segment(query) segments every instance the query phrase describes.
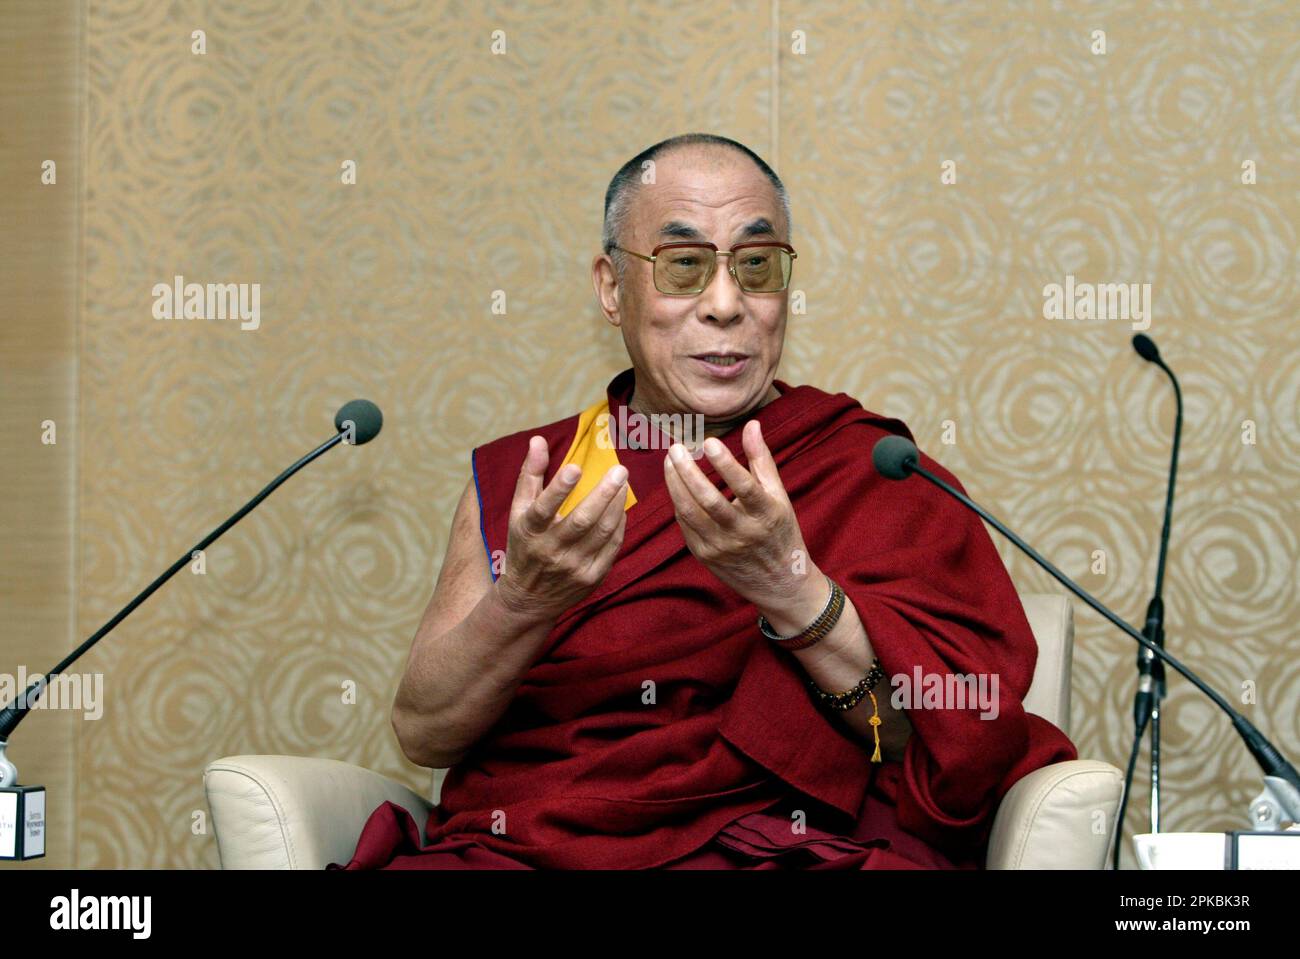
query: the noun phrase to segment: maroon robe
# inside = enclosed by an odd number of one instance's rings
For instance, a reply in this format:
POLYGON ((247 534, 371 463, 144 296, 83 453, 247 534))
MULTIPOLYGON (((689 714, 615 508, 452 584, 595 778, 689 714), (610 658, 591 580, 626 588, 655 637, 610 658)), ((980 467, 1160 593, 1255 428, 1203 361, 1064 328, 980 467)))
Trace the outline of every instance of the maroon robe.
MULTIPOLYGON (((871 447, 885 434, 911 435, 902 422, 867 412, 851 396, 775 381, 781 395, 755 413, 793 505, 812 561, 840 584, 855 607, 887 675, 923 673, 998 674, 999 713, 982 720, 977 709, 909 709, 913 730, 901 762, 870 763, 872 744, 813 702, 799 661, 761 637, 755 608, 715 577, 686 547, 663 476, 665 449, 617 450, 634 495, 619 556, 597 590, 560 616, 506 711, 448 774, 424 831, 396 804, 385 803, 371 814, 347 868, 979 868, 999 801, 1018 779, 1043 765, 1078 758, 1073 744, 1056 726, 1022 709, 1038 652, 1017 593, 980 519, 926 482, 882 480, 871 466, 871 447), (643 705, 643 683, 653 680, 657 701, 643 705), (797 810, 806 828, 791 828, 797 810)), ((544 435, 551 451, 548 484, 575 435, 577 415, 477 447, 472 456, 486 557, 506 547, 509 508, 530 435, 544 435)), ((612 432, 635 384, 631 368, 608 384, 612 432)), ((743 465, 747 463, 738 426, 720 438, 743 465)), ((696 461, 728 498, 732 495, 705 457, 696 461)), ((959 488, 956 478, 922 453, 922 464, 959 488)), ((883 681, 875 695, 892 693, 883 681)))

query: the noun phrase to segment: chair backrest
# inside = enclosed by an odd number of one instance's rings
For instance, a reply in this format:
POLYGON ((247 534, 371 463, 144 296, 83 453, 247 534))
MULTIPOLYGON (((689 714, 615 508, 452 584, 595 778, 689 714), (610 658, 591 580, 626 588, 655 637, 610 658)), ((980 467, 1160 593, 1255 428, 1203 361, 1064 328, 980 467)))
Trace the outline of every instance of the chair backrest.
POLYGON ((1022 605, 1038 646, 1038 656, 1034 675, 1024 701, 1026 711, 1047 719, 1068 735, 1070 731, 1070 703, 1072 658, 1074 631, 1072 602, 1069 595, 1053 593, 1027 593, 1021 595, 1022 605))
MULTIPOLYGON (((1020 598, 1038 648, 1037 664, 1030 688, 1024 700, 1025 710, 1048 720, 1069 735, 1071 670, 1074 631, 1071 599, 1068 595, 1051 593, 1025 593, 1020 598)), ((448 770, 433 770, 431 798, 436 804, 440 798, 441 786, 448 770)))

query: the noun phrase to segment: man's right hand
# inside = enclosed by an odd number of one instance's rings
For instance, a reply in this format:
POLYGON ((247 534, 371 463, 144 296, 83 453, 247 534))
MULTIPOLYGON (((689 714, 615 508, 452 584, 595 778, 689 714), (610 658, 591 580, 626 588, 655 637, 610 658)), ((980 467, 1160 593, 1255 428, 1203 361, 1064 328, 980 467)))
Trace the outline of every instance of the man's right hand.
POLYGON ((552 620, 593 591, 611 567, 623 541, 626 521, 627 468, 617 464, 564 518, 555 513, 581 478, 581 468, 571 463, 560 469, 544 489, 543 481, 550 457, 545 438, 533 435, 519 476, 511 507, 504 568, 494 586, 504 605, 519 616, 540 621, 552 620))

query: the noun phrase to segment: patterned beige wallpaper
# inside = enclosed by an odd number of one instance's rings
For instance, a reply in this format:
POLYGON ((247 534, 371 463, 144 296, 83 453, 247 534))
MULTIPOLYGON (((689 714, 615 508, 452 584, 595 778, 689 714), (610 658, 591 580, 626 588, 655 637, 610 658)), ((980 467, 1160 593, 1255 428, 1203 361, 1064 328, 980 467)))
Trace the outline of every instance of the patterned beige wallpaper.
MULTIPOLYGON (((1130 351, 1134 322, 1145 323, 1185 386, 1187 417, 1167 593, 1170 646, 1231 696, 1257 683, 1248 714, 1293 756, 1300 755, 1300 666, 1293 652, 1300 528, 1300 330, 1295 321, 1300 195, 1300 17, 1291 3, 799 3, 747 0, 691 8, 638 1, 612 4, 95 0, 85 10, 84 300, 80 324, 79 633, 88 635, 159 571, 299 455, 330 435, 333 410, 357 395, 382 405, 387 426, 373 445, 336 450, 289 483, 210 550, 204 576, 184 571, 81 665, 106 674, 104 717, 79 724, 75 864, 85 867, 217 866, 200 780, 204 763, 228 753, 279 752, 346 759, 422 787, 427 774, 403 760, 387 722, 392 693, 438 567, 473 445, 576 412, 594 400, 627 357, 593 302, 588 265, 598 247, 603 189, 619 163, 662 137, 698 129, 735 137, 765 156, 791 188, 799 260, 783 380, 853 393, 869 408, 906 419, 923 445, 986 503, 1131 621, 1139 621, 1151 585, 1173 406, 1167 380, 1130 351), (157 318, 155 286, 184 282, 259 284, 258 320, 157 318), (1150 285, 1145 319, 1045 319, 1044 289, 1071 282, 1150 285)), ((1174 680, 1165 713, 1166 830, 1233 829, 1257 787, 1256 770, 1226 723, 1184 682, 1174 680)), ((1081 755, 1123 764, 1128 748, 1134 657, 1130 643, 1079 610, 1073 725, 1081 755)), ((1055 585, 1004 548, 1022 591, 1055 585)), ((1128 824, 1146 829, 1140 801, 1128 824)))
MULTIPOLYGON (((0 206, 0 384, 0 495, 0 700, 7 706, 25 669, 35 674, 48 669, 74 645, 77 369, 80 158, 78 121, 84 89, 80 72, 81 22, 71 9, 32 4, 7 6, 0 17, 0 206)), ((46 858, 20 863, 0 862, 0 869, 35 869, 70 863, 73 844, 75 738, 81 716, 69 710, 32 713, 7 744, 6 755, 18 767, 20 783, 46 786, 46 858)))

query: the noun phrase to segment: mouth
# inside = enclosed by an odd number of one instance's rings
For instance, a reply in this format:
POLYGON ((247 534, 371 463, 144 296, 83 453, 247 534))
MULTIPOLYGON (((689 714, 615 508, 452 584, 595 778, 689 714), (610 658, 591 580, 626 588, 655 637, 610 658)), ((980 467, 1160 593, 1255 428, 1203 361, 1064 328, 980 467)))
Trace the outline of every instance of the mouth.
POLYGON ((739 375, 747 365, 749 357, 744 354, 732 352, 697 354, 691 357, 702 364, 703 369, 716 378, 727 379, 734 378, 739 375))

